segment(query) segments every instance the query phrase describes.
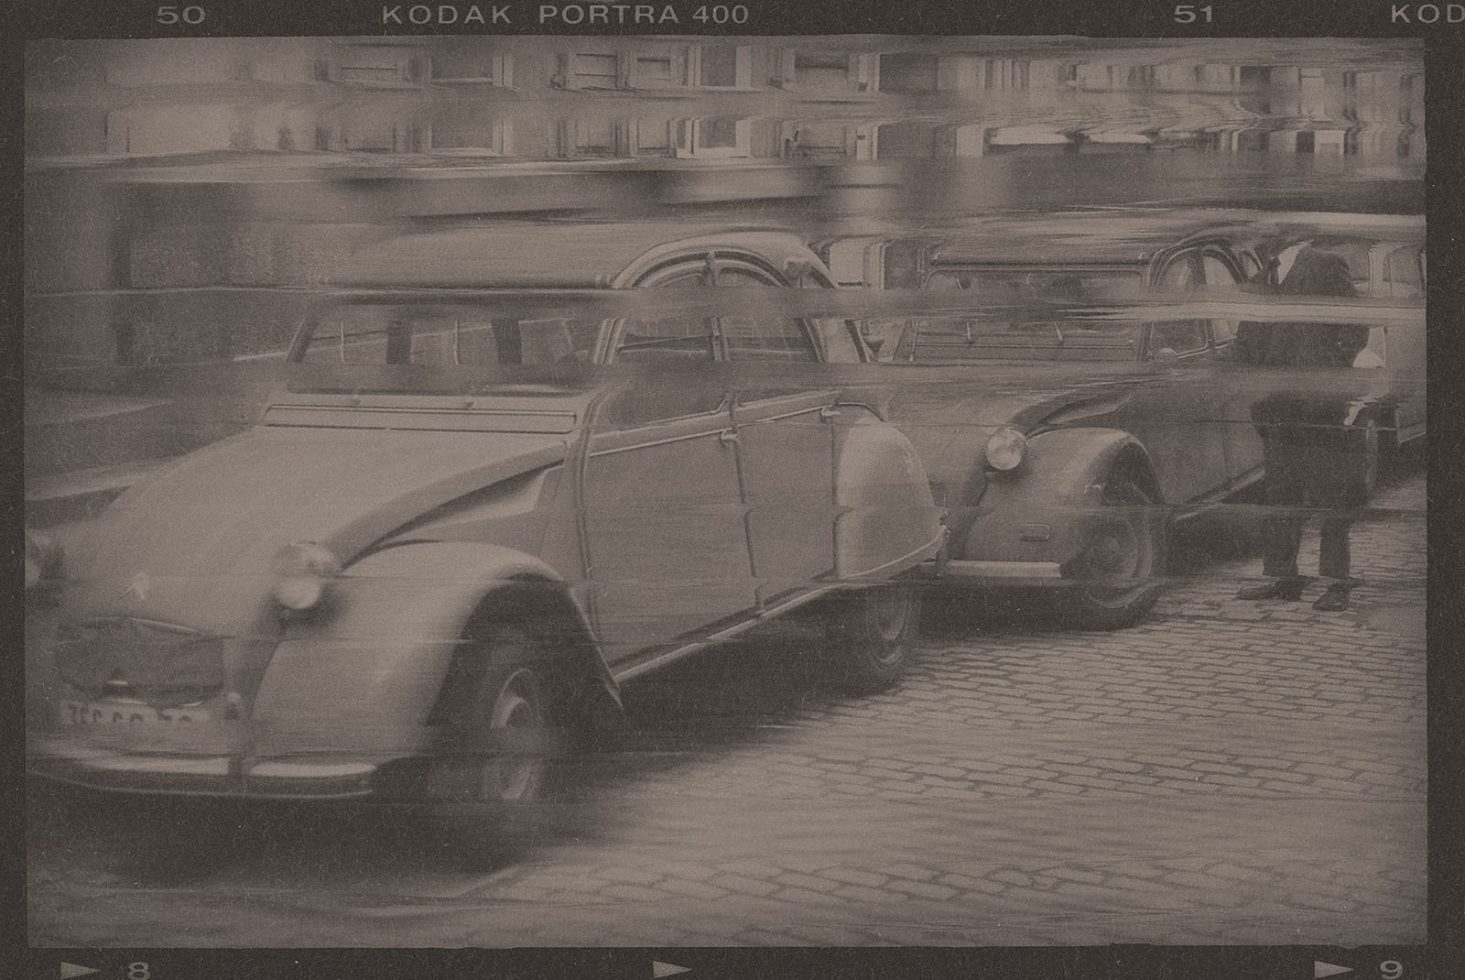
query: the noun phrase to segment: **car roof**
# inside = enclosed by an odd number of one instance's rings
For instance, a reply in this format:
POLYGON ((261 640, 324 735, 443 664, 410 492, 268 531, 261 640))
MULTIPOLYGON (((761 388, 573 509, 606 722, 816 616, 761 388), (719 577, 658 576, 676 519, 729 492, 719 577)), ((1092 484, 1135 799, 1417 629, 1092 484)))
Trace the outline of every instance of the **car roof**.
POLYGON ((790 262, 821 265, 799 236, 779 228, 714 229, 704 225, 653 223, 516 222, 397 236, 359 250, 334 279, 342 286, 390 288, 619 288, 632 285, 639 276, 664 260, 705 251, 752 254, 778 270, 790 262))

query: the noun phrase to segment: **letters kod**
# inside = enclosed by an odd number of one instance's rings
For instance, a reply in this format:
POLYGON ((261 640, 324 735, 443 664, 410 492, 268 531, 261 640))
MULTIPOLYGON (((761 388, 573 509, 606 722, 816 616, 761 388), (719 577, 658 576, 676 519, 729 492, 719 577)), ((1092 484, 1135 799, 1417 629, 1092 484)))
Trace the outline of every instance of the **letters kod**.
POLYGON ((496 24, 507 25, 511 23, 509 15, 510 6, 506 4, 484 7, 474 4, 465 8, 444 4, 433 5, 415 4, 382 6, 382 25, 435 25, 478 24, 483 25, 496 24))
POLYGON ((1391 4, 1391 24, 1421 24, 1428 25, 1438 23, 1456 24, 1465 23, 1465 4, 1455 3, 1439 4, 1426 3, 1422 4, 1391 4))

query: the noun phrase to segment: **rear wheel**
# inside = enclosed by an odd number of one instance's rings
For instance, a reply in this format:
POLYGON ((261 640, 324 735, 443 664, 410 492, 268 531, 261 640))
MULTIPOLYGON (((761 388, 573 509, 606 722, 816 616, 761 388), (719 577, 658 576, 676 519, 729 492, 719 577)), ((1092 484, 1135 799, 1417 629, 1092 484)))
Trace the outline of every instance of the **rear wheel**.
POLYGON ((1102 503, 1113 512, 1106 513, 1073 570, 1081 583, 1067 599, 1068 618, 1077 626, 1096 629, 1114 629, 1132 625, 1148 613, 1158 599, 1161 584, 1155 580, 1165 566, 1164 522, 1150 496, 1136 483, 1124 477, 1112 477, 1105 487, 1102 503))
POLYGON ((920 616, 920 596, 909 583, 894 583, 859 590, 834 605, 830 612, 828 635, 828 659, 831 676, 837 685, 854 693, 873 693, 889 688, 902 676, 914 653, 920 616))

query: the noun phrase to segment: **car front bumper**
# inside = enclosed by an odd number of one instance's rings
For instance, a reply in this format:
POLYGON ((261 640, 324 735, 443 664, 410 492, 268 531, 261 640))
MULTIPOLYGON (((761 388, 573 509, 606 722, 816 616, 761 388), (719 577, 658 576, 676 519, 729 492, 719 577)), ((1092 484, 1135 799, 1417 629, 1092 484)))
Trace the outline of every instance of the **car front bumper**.
POLYGON ((178 795, 240 798, 347 799, 374 795, 382 763, 370 760, 325 758, 254 758, 236 752, 186 754, 178 752, 143 752, 127 751, 90 743, 84 739, 63 734, 31 737, 27 746, 27 772, 45 780, 105 791, 152 795, 178 795))

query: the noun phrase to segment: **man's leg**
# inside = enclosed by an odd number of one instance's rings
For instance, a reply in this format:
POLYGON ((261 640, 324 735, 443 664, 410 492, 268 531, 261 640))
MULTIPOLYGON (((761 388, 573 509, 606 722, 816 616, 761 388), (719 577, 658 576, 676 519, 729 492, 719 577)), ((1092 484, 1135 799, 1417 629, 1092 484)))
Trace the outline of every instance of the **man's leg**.
POLYGON ((1303 500, 1302 475, 1288 445, 1269 438, 1265 454, 1267 499, 1271 511, 1264 524, 1266 540, 1264 548, 1263 575, 1276 580, 1270 583, 1240 590, 1237 597, 1246 600, 1280 599, 1297 600, 1308 580, 1298 573, 1297 560, 1305 517, 1295 509, 1303 500))
POLYGON ((1341 611, 1348 608, 1352 588, 1349 533, 1351 520, 1346 514, 1332 514, 1324 520, 1321 531, 1319 572, 1321 576, 1335 580, 1314 604, 1314 608, 1323 611, 1341 611))

